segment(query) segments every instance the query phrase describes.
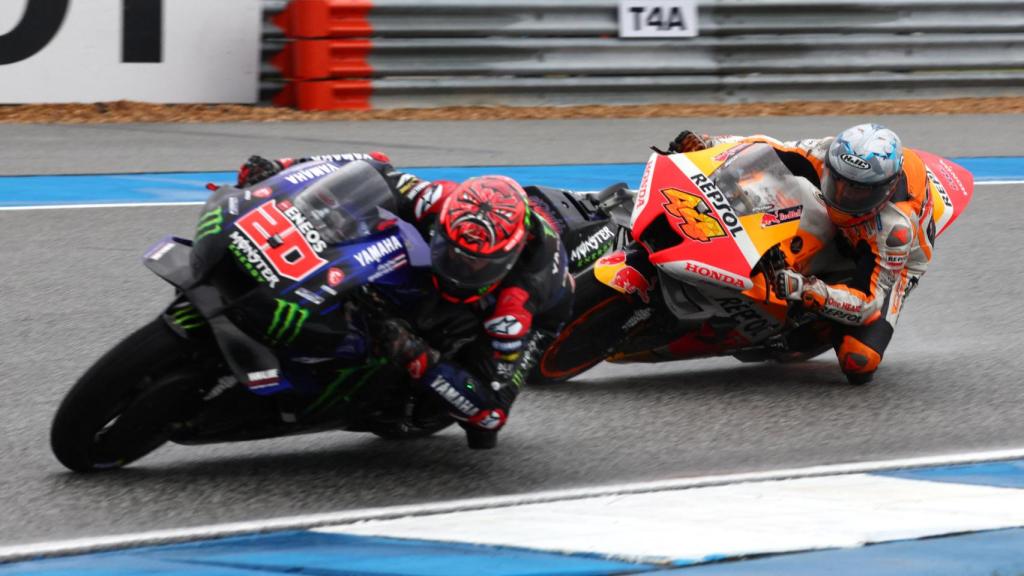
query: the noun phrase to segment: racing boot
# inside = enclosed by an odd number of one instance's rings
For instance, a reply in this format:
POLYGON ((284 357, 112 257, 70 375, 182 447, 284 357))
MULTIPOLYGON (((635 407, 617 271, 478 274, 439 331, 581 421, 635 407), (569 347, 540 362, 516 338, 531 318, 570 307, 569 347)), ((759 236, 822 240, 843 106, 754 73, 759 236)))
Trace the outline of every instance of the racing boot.
POLYGON ((845 375, 849 384, 854 385, 863 385, 873 381, 874 372, 859 373, 847 372, 845 375))
POLYGON ((840 362, 840 366, 848 381, 852 385, 863 385, 870 382, 881 361, 881 354, 860 340, 850 335, 844 335, 837 351, 840 362))
POLYGON ((459 422, 466 432, 467 444, 470 449, 477 450, 487 450, 495 448, 497 444, 497 440, 498 430, 486 430, 467 424, 459 422))
MULTIPOLYGON (((469 449, 493 449, 497 443, 497 433, 504 425, 507 420, 507 413, 504 409, 499 408, 495 409, 482 410, 467 421, 458 422, 466 432, 469 449)), ((510 395, 502 396, 509 401, 503 405, 508 406, 515 397, 514 392, 510 395)), ((513 386, 507 386, 510 392, 516 388, 513 386)))

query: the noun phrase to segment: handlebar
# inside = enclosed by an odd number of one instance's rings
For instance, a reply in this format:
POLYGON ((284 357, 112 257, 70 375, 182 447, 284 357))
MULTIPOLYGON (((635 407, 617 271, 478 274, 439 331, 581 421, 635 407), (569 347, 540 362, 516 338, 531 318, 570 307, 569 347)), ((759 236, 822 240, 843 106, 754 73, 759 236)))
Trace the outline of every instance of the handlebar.
POLYGON ((607 213, 614 208, 621 205, 627 201, 632 203, 636 196, 637 191, 629 188, 625 182, 618 182, 607 187, 593 196, 597 208, 607 213))

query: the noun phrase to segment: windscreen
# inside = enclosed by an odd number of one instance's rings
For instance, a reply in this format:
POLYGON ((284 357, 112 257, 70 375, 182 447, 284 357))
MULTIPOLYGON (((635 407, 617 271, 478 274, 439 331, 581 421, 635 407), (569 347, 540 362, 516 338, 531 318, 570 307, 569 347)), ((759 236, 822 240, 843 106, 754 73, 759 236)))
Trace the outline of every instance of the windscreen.
POLYGON ((293 201, 328 244, 337 244, 367 235, 372 232, 381 219, 378 208, 395 211, 396 199, 384 177, 371 164, 361 161, 355 161, 347 164, 299 193, 293 201))
POLYGON ((812 184, 803 178, 792 174, 778 157, 774 149, 770 145, 763 143, 756 143, 744 149, 720 166, 711 177, 718 187, 728 198, 730 203, 738 216, 783 209, 802 204, 804 196, 802 191, 812 184))

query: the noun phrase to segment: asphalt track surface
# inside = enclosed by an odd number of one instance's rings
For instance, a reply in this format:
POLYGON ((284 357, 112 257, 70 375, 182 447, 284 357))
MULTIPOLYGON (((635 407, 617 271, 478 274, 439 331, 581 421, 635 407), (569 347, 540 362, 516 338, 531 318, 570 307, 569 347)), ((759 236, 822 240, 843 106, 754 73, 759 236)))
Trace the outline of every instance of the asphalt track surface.
MULTIPOLYGON (((359 434, 331 433, 260 442, 203 447, 167 446, 124 471, 86 476, 67 474, 49 453, 48 434, 51 416, 67 387, 108 347, 161 310, 171 291, 139 265, 143 249, 165 233, 190 235, 198 212, 195 206, 0 211, 0 375, 0 545, 39 541, 530 491, 972 451, 1024 447, 1024 355, 1020 351, 1024 271, 1020 185, 980 187, 967 213, 939 240, 931 269, 910 300, 876 382, 863 388, 845 385, 831 354, 803 365, 744 364, 728 359, 644 366, 601 366, 579 380, 553 387, 531 387, 520 397, 497 450, 471 453, 455 428, 429 439, 394 444, 359 434)), ((555 121, 292 124, 73 126, 0 126, 0 173, 9 175, 230 169, 254 151, 268 156, 367 149, 386 149, 399 164, 419 166, 643 161, 648 143, 663 144, 679 125, 720 132, 764 132, 786 138, 834 133, 861 117, 710 120, 555 121)), ((1023 116, 883 117, 909 143, 947 156, 1024 155, 1023 116)))

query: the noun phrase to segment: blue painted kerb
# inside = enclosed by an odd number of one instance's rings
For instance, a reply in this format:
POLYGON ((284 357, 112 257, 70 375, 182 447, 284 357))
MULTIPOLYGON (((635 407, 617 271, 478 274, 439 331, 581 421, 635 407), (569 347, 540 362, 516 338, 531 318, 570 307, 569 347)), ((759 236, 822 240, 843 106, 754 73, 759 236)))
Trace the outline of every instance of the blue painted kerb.
POLYGON ((318 576, 478 576, 603 576, 613 574, 637 574, 654 569, 651 565, 627 563, 587 556, 565 555, 525 550, 450 543, 343 535, 299 531, 139 549, 73 557, 32 561, 0 566, 0 576, 64 576, 79 575, 102 576, 156 575, 165 576, 265 576, 277 574, 314 574, 318 576))
MULTIPOLYGON (((104 175, 0 177, 0 206, 33 206, 89 204, 125 204, 171 202, 201 202, 209 195, 204 184, 234 182, 235 174, 231 172, 204 172, 200 173, 173 173, 104 175)), ((599 190, 620 180, 635 188, 639 183, 644 165, 640 163, 615 164, 528 166, 436 167, 408 168, 412 172, 429 180, 440 179, 457 180, 487 174, 504 174, 526 184, 544 185, 583 191, 599 190)), ((1015 157, 954 158, 973 173, 978 181, 1024 180, 1024 158, 1015 157)))

